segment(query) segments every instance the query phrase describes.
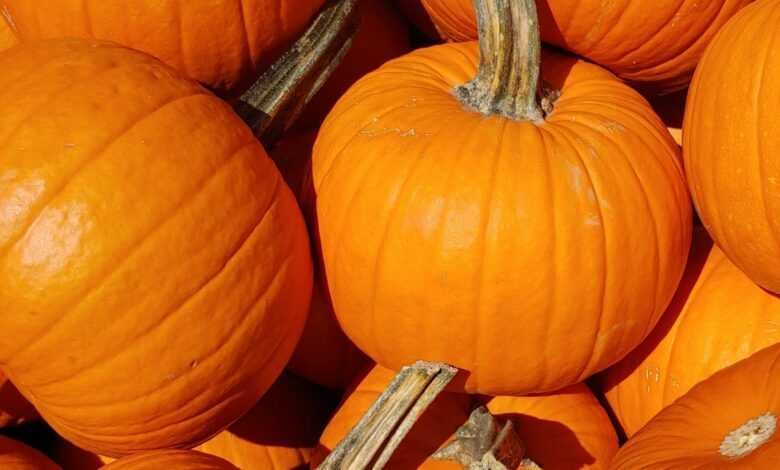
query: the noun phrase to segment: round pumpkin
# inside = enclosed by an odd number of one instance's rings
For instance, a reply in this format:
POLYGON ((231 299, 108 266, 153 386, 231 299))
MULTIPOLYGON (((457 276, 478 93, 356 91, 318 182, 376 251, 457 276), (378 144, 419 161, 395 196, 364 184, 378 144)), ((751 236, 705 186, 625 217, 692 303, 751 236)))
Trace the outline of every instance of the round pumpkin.
POLYGON ((33 419, 37 418, 38 415, 34 408, 18 391, 10 381, 0 371, 0 429, 10 426, 20 425, 33 419))
MULTIPOLYGON (((579 384, 553 394, 521 397, 482 397, 475 401, 485 405, 494 416, 504 419, 511 419, 519 436, 526 446, 526 455, 545 469, 604 469, 618 449, 617 437, 606 413, 595 397, 585 385, 579 384)), ((462 467, 455 462, 434 460, 428 457, 438 448, 450 441, 458 427, 467 421, 471 408, 477 404, 465 398, 464 394, 444 392, 434 401, 397 450, 387 467, 392 469, 457 470, 462 467)), ((391 381, 394 375, 391 371, 377 366, 351 391, 334 416, 320 439, 321 446, 313 459, 315 463, 322 459, 350 430, 391 381)))
POLYGON ((102 467, 106 470, 157 470, 164 469, 209 470, 239 470, 238 468, 223 459, 197 451, 187 450, 161 450, 159 451, 138 454, 122 458, 102 467))
POLYGON ((362 0, 358 5, 360 17, 360 23, 354 37, 350 48, 339 65, 325 84, 306 106, 294 127, 301 130, 318 128, 340 96, 356 81, 364 75, 391 59, 407 53, 410 49, 408 25, 388 0, 362 0))
POLYGON ((700 382, 719 370, 731 365, 760 349, 780 342, 780 299, 757 286, 729 261, 718 248, 714 247, 703 229, 698 229, 688 267, 675 298, 659 324, 647 340, 622 361, 605 372, 600 380, 607 399, 627 436, 632 436, 655 415, 700 382))
MULTIPOLYGON (((581 0, 537 0, 543 40, 607 67, 621 77, 653 91, 671 91, 685 87, 690 81, 698 61, 715 34, 735 13, 754 0, 667 0, 660 2, 581 0)), ((476 20, 472 0, 421 0, 442 35, 458 42, 477 38, 476 20)))
POLYGON ((61 40, 22 44, 0 55, 0 167, 0 303, 3 307, 0 342, 0 367, 56 431, 81 447, 102 455, 114 456, 158 448, 190 447, 205 441, 249 410, 283 370, 301 333, 309 306, 312 272, 307 233, 294 197, 254 136, 224 102, 149 56, 108 43, 80 40, 61 40))
POLYGON ((708 49, 698 69, 690 89, 684 125, 684 156, 689 185, 699 216, 714 240, 729 258, 756 283, 769 290, 780 294, 780 253, 778 216, 780 212, 780 169, 774 157, 780 149, 780 135, 774 131, 774 105, 780 98, 780 92, 774 84, 780 80, 780 57, 775 52, 775 40, 780 38, 780 1, 760 1, 746 8, 723 28, 708 49))
POLYGON ((609 468, 616 470, 689 468, 726 469, 774 469, 780 461, 780 433, 777 428, 780 410, 780 343, 757 352, 748 358, 718 372, 692 389, 657 415, 621 448, 609 468))
POLYGON ((13 27, 21 41, 63 37, 90 38, 108 40, 149 53, 221 94, 234 94, 254 80, 259 73, 267 68, 304 29, 325 0, 135 0, 120 2, 107 2, 103 0, 48 0, 44 3, 26 0, 6 0, 2 6, 3 16, 13 27))
POLYGON ((0 467, 4 470, 62 470, 60 467, 39 451, 19 442, 0 435, 0 467))
MULTIPOLYGON (((479 71, 484 83, 501 83, 508 93, 466 105, 453 91, 477 74, 478 45, 472 42, 424 48, 387 63, 355 84, 339 101, 318 134, 312 161, 319 238, 328 289, 339 323, 357 346, 379 364, 394 370, 418 360, 443 361, 466 371, 465 391, 494 395, 552 391, 578 382, 620 360, 649 334, 671 299, 683 271, 691 239, 691 207, 677 147, 662 122, 639 94, 598 66, 552 52, 543 54, 541 76, 548 90, 546 118, 507 116, 473 110, 480 104, 502 106, 520 97, 509 85, 533 83, 528 77, 498 77, 479 71)), ((523 67, 498 63, 493 69, 513 74, 523 67)), ((487 51, 504 50, 485 41, 487 51)), ((529 31, 517 24, 510 31, 529 31)))

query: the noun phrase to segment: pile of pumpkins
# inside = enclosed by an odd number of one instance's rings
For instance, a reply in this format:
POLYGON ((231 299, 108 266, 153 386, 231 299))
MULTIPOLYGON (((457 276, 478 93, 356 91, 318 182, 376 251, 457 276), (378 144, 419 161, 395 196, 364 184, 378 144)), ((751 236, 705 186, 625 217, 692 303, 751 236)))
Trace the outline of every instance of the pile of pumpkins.
POLYGON ((419 360, 449 363, 461 372, 417 422, 385 468, 459 469, 459 463, 431 458, 480 405, 513 422, 530 458, 545 469, 779 468, 780 456, 780 138, 776 109, 780 102, 780 0, 672 0, 664 2, 573 0, 358 0, 359 26, 340 64, 277 142, 262 142, 230 105, 277 62, 326 7, 356 0, 0 0, 0 469, 315 469, 363 415, 401 367, 419 360))

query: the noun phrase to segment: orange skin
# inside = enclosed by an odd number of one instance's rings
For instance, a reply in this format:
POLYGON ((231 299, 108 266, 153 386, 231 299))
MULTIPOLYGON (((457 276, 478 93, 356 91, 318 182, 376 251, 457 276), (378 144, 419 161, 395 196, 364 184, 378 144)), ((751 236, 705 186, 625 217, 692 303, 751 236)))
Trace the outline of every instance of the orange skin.
MULTIPOLYGON (((309 315, 303 333, 287 368, 296 374, 313 382, 332 389, 344 390, 352 383, 356 375, 371 362, 345 335, 336 318, 321 277, 316 273, 309 315)), ((298 200, 308 224, 314 232, 314 211, 313 190, 311 186, 311 153, 317 132, 307 132, 300 134, 290 134, 274 146, 271 156, 298 200)))
POLYGON ((698 229, 688 268, 675 298, 659 324, 648 339, 625 359, 607 371, 601 378, 606 397, 627 435, 632 436, 663 408, 669 405, 697 384, 717 371, 733 364, 762 348, 780 342, 780 299, 757 286, 729 261, 718 248, 713 246, 703 229, 698 229))
POLYGON ((387 64, 358 82, 338 103, 320 130, 313 154, 313 175, 321 249, 328 287, 340 325, 357 346, 379 364, 394 370, 418 360, 444 361, 468 372, 463 388, 470 393, 513 395, 556 390, 578 382, 620 360, 647 336, 667 306, 682 274, 690 244, 692 216, 676 144, 643 98, 604 69, 573 58, 548 53, 542 62, 544 80, 563 92, 552 114, 540 124, 488 117, 464 108, 451 91, 477 73, 478 48, 474 42, 424 48, 387 64))
POLYGON ((610 466, 611 470, 631 470, 640 469, 655 470, 678 469, 775 469, 780 461, 780 433, 776 430, 771 438, 751 453, 739 458, 721 456, 719 449, 725 437, 748 421, 768 413, 780 418, 780 348, 778 344, 762 350, 743 360, 719 372, 697 385, 685 395, 663 410, 622 447, 610 466))
POLYGON ((0 435, 0 467, 4 470, 62 470, 60 467, 39 451, 19 442, 0 435))
POLYGON ((120 459, 102 467, 105 470, 149 470, 172 469, 201 470, 239 470, 235 466, 217 457, 196 451, 186 450, 160 450, 160 451, 138 454, 120 459))
MULTIPOLYGON (((527 456, 546 469, 556 470, 577 469, 605 469, 618 448, 617 437, 606 413, 586 385, 578 384, 555 394, 521 397, 484 397, 480 399, 494 416, 513 420, 517 431, 527 448, 527 456)), ((446 392, 437 398, 409 434, 387 467, 400 470, 460 470, 461 466, 455 462, 435 460, 428 458, 435 450, 453 439, 455 430, 467 420, 474 403, 463 394, 446 392)), ((395 373, 376 366, 347 396, 320 439, 320 447, 313 458, 313 463, 318 463, 346 434, 390 382, 395 373)))
POLYGON ((0 55, 0 141, 0 249, 0 331, 11 333, 0 336, 0 367, 56 431, 79 446, 102 455, 115 456, 152 449, 195 446, 216 434, 251 408, 283 370, 301 333, 309 306, 312 278, 308 236, 294 197, 250 130, 225 103, 150 56, 107 43, 78 40, 60 40, 20 45, 0 55))
POLYGON ((0 429, 9 426, 14 426, 23 424, 39 416, 32 405, 20 395, 16 388, 0 371, 0 429))
POLYGON ((702 222, 725 255, 756 283, 773 292, 780 293, 780 243, 780 190, 780 168, 776 157, 780 152, 780 134, 774 131, 776 119, 775 104, 780 100, 780 90, 774 85, 780 81, 780 57, 776 53, 776 40, 780 40, 780 1, 762 1, 748 7, 723 28, 702 60, 690 89, 684 125, 684 158, 691 192, 702 222))
POLYGON ((2 14, 2 10, 0 10, 0 52, 1 52, 17 44, 18 43, 18 39, 16 35, 7 22, 2 14))
MULTIPOLYGON (((690 81, 697 63, 716 32, 741 8, 754 0, 665 0, 648 3, 629 0, 610 1, 596 0, 546 0, 537 2, 543 41, 564 48, 610 69, 622 78, 654 91, 672 91, 685 87, 690 81)), ((458 41, 477 39, 477 32, 472 0, 421 0, 443 37, 458 41)))
MULTIPOLYGON (((45 4, 23 0, 2 0, 0 10, 22 41, 62 37, 75 37, 108 40, 149 53, 221 94, 236 94, 252 81, 296 39, 323 4, 325 0, 136 0, 125 2, 107 2, 103 0, 47 0, 45 4)), ((0 49, 3 41, 0 27, 0 49)))

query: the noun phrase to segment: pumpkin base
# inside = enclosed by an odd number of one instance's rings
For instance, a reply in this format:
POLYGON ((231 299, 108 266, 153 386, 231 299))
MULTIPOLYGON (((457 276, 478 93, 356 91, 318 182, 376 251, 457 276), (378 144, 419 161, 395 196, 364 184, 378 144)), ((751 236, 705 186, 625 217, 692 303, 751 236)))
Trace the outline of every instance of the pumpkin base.
POLYGON ((777 429, 777 418, 773 413, 769 412, 765 414, 750 420, 726 436, 720 445, 719 451, 722 456, 732 459, 739 459, 749 454, 757 449, 771 438, 775 433, 777 429))

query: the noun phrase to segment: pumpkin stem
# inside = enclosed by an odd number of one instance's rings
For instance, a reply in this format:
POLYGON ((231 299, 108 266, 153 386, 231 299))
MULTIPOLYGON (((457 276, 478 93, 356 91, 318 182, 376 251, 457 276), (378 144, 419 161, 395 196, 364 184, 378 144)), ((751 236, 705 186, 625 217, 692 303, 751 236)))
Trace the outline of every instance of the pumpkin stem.
POLYGON ((480 406, 472 412, 467 422, 457 430, 455 440, 433 454, 432 458, 438 460, 453 460, 459 462, 465 470, 525 470, 542 469, 536 463, 525 457, 526 448, 514 429, 514 425, 511 420, 505 420, 499 429, 499 422, 484 406, 480 406))
POLYGON ((496 115, 515 120, 542 121, 545 115, 539 103, 539 85, 541 44, 537 11, 535 0, 474 0, 479 34, 480 58, 479 68, 475 79, 455 88, 455 95, 466 106, 485 115, 496 115))
POLYGON ((733 459, 738 459, 747 455, 757 449, 771 438, 775 433, 777 429, 777 416, 769 412, 750 420, 726 436, 720 445, 719 450, 721 455, 733 459))
POLYGON ((351 45, 359 24, 358 0, 330 0, 304 33, 281 58, 276 61, 234 104, 234 109, 250 127, 267 149, 271 148, 285 130, 289 128, 309 101, 319 90, 338 66, 351 45))
POLYGON ((407 366, 402 369, 355 426, 320 465, 317 470, 363 469, 370 468, 377 470, 382 469, 407 433, 429 405, 455 376, 458 369, 445 364, 419 361, 412 366, 407 366))

